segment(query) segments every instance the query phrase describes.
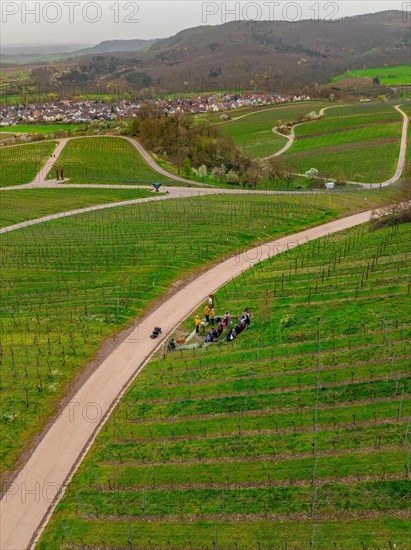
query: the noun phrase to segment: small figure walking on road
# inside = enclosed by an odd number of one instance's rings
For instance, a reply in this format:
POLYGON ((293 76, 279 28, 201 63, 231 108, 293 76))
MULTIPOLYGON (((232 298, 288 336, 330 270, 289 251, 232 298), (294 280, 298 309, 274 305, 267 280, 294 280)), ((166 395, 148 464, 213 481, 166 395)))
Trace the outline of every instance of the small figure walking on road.
POLYGON ((199 328, 201 324, 201 320, 198 314, 195 318, 195 328, 197 335, 199 332, 199 328))

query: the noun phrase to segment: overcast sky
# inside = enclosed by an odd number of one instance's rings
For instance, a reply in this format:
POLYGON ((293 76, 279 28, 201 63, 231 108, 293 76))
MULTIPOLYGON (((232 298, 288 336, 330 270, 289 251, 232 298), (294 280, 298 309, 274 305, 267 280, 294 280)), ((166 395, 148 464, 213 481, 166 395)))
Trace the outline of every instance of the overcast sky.
POLYGON ((394 9, 411 11, 411 0, 301 0, 297 2, 277 0, 245 1, 247 2, 229 1, 224 2, 195 0, 176 1, 164 0, 35 0, 31 1, 9 0, 1 0, 1 41, 2 45, 31 44, 68 44, 95 44, 108 39, 158 38, 170 36, 183 29, 206 24, 217 25, 228 21, 241 19, 284 20, 291 20, 316 18, 327 19, 394 9))

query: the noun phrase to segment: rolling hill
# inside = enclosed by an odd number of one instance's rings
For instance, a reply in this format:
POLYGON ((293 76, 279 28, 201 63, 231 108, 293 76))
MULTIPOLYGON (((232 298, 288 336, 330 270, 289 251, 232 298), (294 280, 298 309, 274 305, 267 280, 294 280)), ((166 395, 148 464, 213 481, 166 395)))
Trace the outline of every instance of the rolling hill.
MULTIPOLYGON (((250 81, 254 80, 253 87, 281 93, 296 93, 304 86, 327 82, 334 76, 350 70, 409 62, 410 35, 408 23, 404 21, 400 11, 387 11, 331 21, 304 20, 296 22, 274 21, 242 21, 226 23, 222 25, 197 27, 184 30, 169 38, 157 40, 147 50, 135 52, 116 52, 111 72, 95 76, 103 82, 118 78, 127 80, 127 73, 135 71, 146 74, 151 85, 159 91, 180 91, 184 89, 203 91, 219 89, 242 89, 250 86, 250 81)), ((73 76, 81 72, 87 73, 95 58, 89 56, 79 57, 72 68, 73 76)), ((115 41, 101 44, 98 51, 124 46, 115 41)))

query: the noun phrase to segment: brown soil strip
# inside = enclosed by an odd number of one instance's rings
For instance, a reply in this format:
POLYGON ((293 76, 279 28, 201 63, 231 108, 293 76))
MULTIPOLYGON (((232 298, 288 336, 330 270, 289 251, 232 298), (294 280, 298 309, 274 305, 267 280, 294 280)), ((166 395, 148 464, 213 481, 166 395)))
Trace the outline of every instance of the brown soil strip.
MULTIPOLYGON (((315 389, 317 384, 308 384, 293 388, 286 387, 270 389, 261 389, 254 393, 248 393, 247 391, 224 393, 220 394, 188 396, 179 398, 153 400, 149 399, 144 401, 144 404, 166 405, 172 403, 179 403, 183 400, 193 402, 236 397, 255 397, 263 395, 280 394, 315 389)), ((355 385, 384 380, 390 380, 386 375, 382 376, 359 378, 353 381, 348 380, 336 382, 321 383, 321 388, 332 387, 341 387, 355 385)), ((408 378, 410 374, 406 373, 399 373, 399 379, 408 378)))
MULTIPOLYGON (((228 456, 219 457, 214 459, 209 457, 205 459, 190 458, 178 459, 168 459, 166 464, 171 465, 209 464, 234 463, 247 463, 251 462, 272 460, 273 462, 304 459, 309 458, 313 458, 313 452, 308 453, 284 453, 248 456, 236 456, 235 458, 228 456)), ((398 451, 405 448, 401 445, 392 445, 366 447, 362 447, 354 449, 349 449, 327 450, 317 452, 317 458, 328 457, 351 454, 372 454, 377 452, 398 451)), ((157 466, 164 465, 165 461, 153 461, 147 460, 139 462, 129 462, 125 460, 124 462, 106 461, 100 461, 99 464, 105 466, 136 466, 134 467, 152 465, 157 466)))
MULTIPOLYGON (((308 487, 313 485, 311 479, 300 479, 290 478, 287 480, 279 480, 244 482, 240 483, 232 482, 223 482, 195 483, 190 482, 186 483, 165 484, 131 485, 118 485, 113 482, 111 487, 107 485, 103 485, 99 491, 103 493, 120 492, 131 492, 136 493, 154 490, 158 491, 205 490, 224 490, 234 490, 255 489, 277 487, 308 487)), ((393 474, 355 475, 343 477, 334 477, 316 478, 315 485, 339 484, 351 484, 369 482, 383 480, 399 480, 404 479, 404 475, 399 474, 393 474)))
POLYGON ((392 120, 380 121, 352 126, 348 126, 343 128, 326 131, 325 132, 296 136, 296 141, 313 138, 316 137, 320 137, 325 135, 336 134, 343 132, 348 131, 365 128, 365 127, 369 127, 382 125, 394 123, 402 124, 400 119, 390 119, 392 120))
MULTIPOLYGON (((142 443, 149 443, 158 442, 196 440, 233 438, 234 436, 239 435, 247 437, 275 435, 294 433, 309 433, 313 432, 313 426, 309 425, 304 427, 298 426, 290 428, 277 429, 247 430, 241 430, 241 433, 237 430, 233 432, 227 432, 221 431, 208 434, 197 434, 189 435, 149 437, 145 438, 136 437, 132 439, 113 439, 116 444, 133 443, 137 442, 142 443)), ((401 424, 404 419, 397 420, 393 419, 385 419, 381 420, 376 420, 362 421, 354 423, 352 422, 344 424, 326 425, 320 425, 318 432, 337 429, 348 429, 356 427, 364 427, 374 425, 401 424)), ((130 420, 127 425, 131 425, 134 423, 130 420)))
MULTIPOLYGON (((223 418, 240 415, 238 410, 234 412, 223 412, 199 415, 190 415, 179 417, 158 417, 143 419, 144 418, 133 419, 133 424, 140 424, 149 425, 157 423, 171 423, 176 420, 179 421, 187 421, 203 419, 223 418)), ((249 416, 258 416, 277 413, 282 414, 287 414, 291 412, 295 412, 314 411, 314 405, 309 407, 308 406, 289 408, 290 407, 281 408, 259 409, 254 409, 245 413, 249 416)), ((372 398, 350 402, 344 402, 338 403, 338 409, 351 407, 362 406, 370 404, 394 401, 400 401, 402 396, 398 395, 394 396, 378 398, 372 398)), ((335 409, 336 405, 332 404, 318 404, 318 410, 322 410, 335 409)), ((403 397, 408 398, 408 395, 403 397)))
MULTIPOLYGON (((149 515, 135 516, 123 516, 101 515, 96 516, 90 515, 85 519, 97 519, 101 521, 142 522, 162 523, 196 521, 209 521, 214 524, 222 521, 228 521, 234 524, 249 523, 262 520, 271 522, 292 521, 307 521, 315 523, 330 520, 346 521, 364 519, 376 519, 380 518, 385 519, 393 518, 404 519, 409 519, 409 510, 396 510, 382 511, 372 510, 368 511, 356 510, 352 512, 320 514, 311 515, 310 512, 304 513, 297 513, 283 514, 279 513, 245 514, 230 514, 220 515, 206 514, 196 515, 192 514, 182 515, 178 515, 174 514, 162 517, 149 515)), ((289 537, 292 542, 292 532, 283 536, 284 541, 289 537)), ((101 546, 92 549, 100 550, 101 546)), ((295 550, 295 544, 291 547, 295 550)), ((307 548, 306 544, 303 548, 307 548)))
POLYGON ((392 143, 399 143, 399 138, 391 137, 392 138, 387 138, 368 141, 369 142, 363 142, 344 144, 336 146, 306 151, 299 153, 292 153, 284 155, 284 158, 290 159, 295 158, 304 158, 308 156, 313 156, 326 154, 334 152, 350 150, 357 149, 364 149, 381 145, 384 145, 392 143))

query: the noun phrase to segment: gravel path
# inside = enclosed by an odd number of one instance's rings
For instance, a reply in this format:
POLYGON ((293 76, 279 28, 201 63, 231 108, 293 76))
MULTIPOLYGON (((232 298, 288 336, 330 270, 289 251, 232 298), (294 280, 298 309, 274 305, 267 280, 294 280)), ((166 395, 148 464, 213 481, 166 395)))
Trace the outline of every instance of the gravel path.
POLYGON ((276 255, 289 248, 368 221, 372 212, 368 211, 312 228, 257 247, 227 260, 212 268, 182 288, 144 318, 137 321, 134 331, 107 357, 79 389, 70 403, 63 408, 60 415, 31 454, 0 503, 1 528, 0 533, 0 549, 5 550, 22 550, 30 547, 47 520, 84 455, 97 435, 104 421, 123 394, 154 352, 161 346, 173 330, 204 301, 207 296, 257 262, 276 255), (161 326, 163 330, 161 338, 152 341, 149 337, 154 326, 161 326))

